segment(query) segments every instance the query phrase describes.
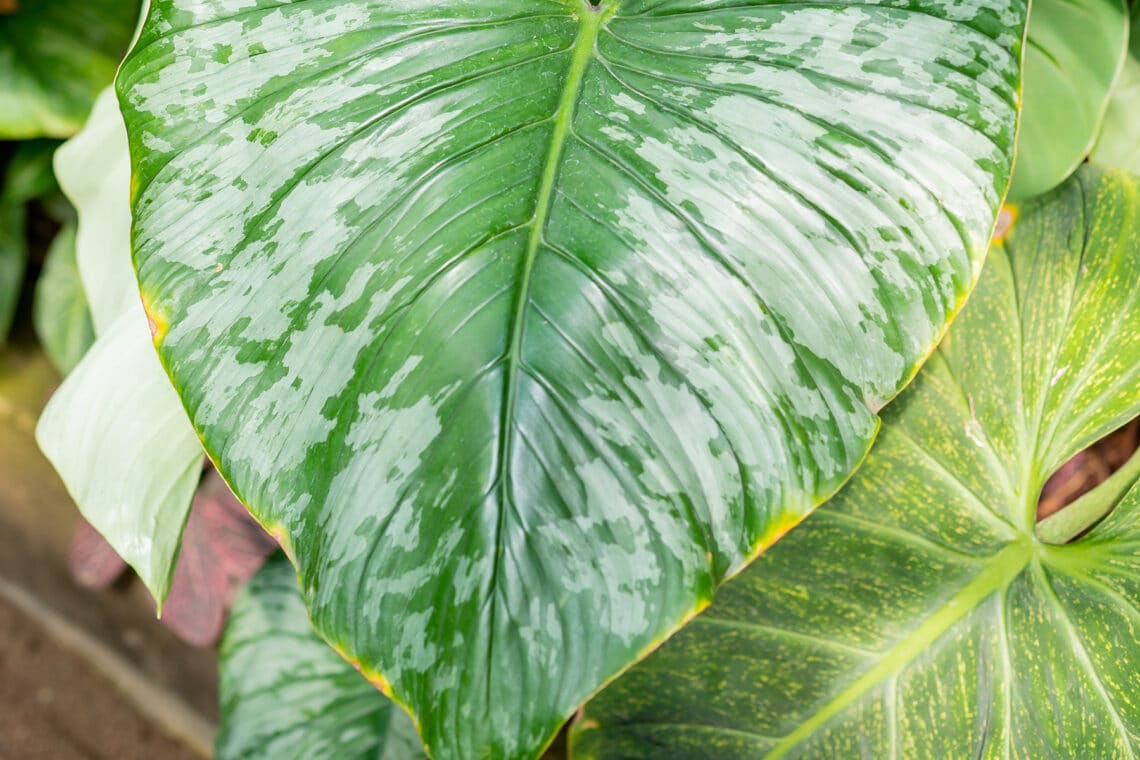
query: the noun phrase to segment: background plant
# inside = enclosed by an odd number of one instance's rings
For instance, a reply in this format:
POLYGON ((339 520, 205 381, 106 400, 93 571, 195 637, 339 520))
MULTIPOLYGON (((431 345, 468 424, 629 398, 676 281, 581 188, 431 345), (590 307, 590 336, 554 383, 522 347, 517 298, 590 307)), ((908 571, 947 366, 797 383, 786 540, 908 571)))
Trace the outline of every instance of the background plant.
POLYGON ((42 243, 29 227, 29 205, 37 205, 38 215, 48 220, 47 229, 61 225, 67 230, 53 247, 46 267, 49 275, 41 286, 42 298, 69 312, 73 329, 65 329, 69 315, 63 313, 57 321, 47 316, 50 306, 43 307, 37 320, 52 359, 66 372, 81 353, 85 325, 75 314, 83 312, 67 294, 74 289, 68 280, 72 213, 60 199, 51 168, 51 156, 60 138, 74 134, 86 119, 97 92, 111 82, 139 15, 139 3, 114 1, 80 2, 60 0, 22 4, 13 0, 0 5, 0 171, 4 181, 0 193, 0 343, 6 338, 21 295, 29 252, 42 257, 44 249, 29 251, 42 243))

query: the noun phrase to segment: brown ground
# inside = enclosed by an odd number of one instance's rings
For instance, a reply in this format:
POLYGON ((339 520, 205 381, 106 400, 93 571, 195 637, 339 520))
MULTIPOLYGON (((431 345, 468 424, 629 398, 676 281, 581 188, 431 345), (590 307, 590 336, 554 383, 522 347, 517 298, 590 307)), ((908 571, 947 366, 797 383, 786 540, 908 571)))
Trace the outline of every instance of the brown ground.
POLYGON ((0 760, 198 760, 194 754, 158 731, 123 699, 113 685, 89 668, 83 660, 57 644, 20 611, 0 600, 0 706, 0 760))
POLYGON ((168 738, 162 725, 195 737, 189 747, 209 748, 209 723, 216 718, 216 675, 214 650, 190 648, 155 620, 153 604, 140 584, 128 580, 97 593, 78 587, 68 572, 67 557, 78 514, 48 462, 39 454, 33 436, 36 417, 55 375, 39 353, 11 347, 0 353, 0 592, 0 685, 0 760, 180 760, 201 757, 168 738), (13 590, 36 602, 67 631, 50 633, 46 623, 5 601, 13 590), (75 648, 57 643, 71 640, 97 642, 104 651, 96 663, 74 653, 75 648), (134 706, 142 703, 152 714, 144 719, 134 706), (139 683, 149 684, 154 691, 139 691, 139 683), (119 689, 130 688, 133 702, 119 689), (164 695, 180 702, 172 708, 164 695))

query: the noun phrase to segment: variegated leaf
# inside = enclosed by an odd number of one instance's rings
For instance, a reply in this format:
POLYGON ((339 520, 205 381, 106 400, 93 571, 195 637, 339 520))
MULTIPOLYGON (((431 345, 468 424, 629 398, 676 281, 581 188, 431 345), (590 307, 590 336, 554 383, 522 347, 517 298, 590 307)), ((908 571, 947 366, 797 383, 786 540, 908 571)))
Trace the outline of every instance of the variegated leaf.
POLYGON ((316 635, 309 622, 294 572, 283 556, 267 562, 238 598, 231 612, 219 655, 221 724, 216 745, 216 760, 420 760, 424 757, 413 723, 316 635))
POLYGON ((416 715, 434 756, 533 756, 581 701, 708 604, 715 589, 837 488, 866 453, 877 427, 876 410, 908 381, 974 283, 1011 162, 1025 7, 1021 1, 820 4, 715 0, 366 1, 155 0, 137 47, 118 76, 136 175, 134 257, 161 354, 211 455, 254 514, 280 537, 300 571, 306 603, 321 634, 416 715))

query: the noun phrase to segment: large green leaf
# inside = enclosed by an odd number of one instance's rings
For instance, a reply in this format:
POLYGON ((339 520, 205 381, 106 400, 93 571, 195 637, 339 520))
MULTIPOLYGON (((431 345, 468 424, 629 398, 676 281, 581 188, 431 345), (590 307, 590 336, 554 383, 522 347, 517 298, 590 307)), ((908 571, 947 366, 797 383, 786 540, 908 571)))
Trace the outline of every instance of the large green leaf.
POLYGON ((1135 178, 1085 168, 1057 192, 1027 206, 1003 245, 992 251, 981 283, 942 347, 903 396, 885 412, 881 439, 849 487, 724 588, 712 608, 589 705, 572 738, 577 757, 1129 758, 1140 752, 1140 492, 1135 488, 1106 521, 1073 545, 1051 545, 1036 539, 1036 501, 1045 478, 1078 450, 1140 413, 1140 186, 1135 178))
POLYGON ((1099 137, 1091 158, 1098 163, 1121 167, 1140 175, 1140 5, 1135 5, 1132 12, 1129 54, 1112 92, 1099 137))
POLYGON ((85 120, 97 93, 112 80, 121 56, 126 50, 139 13, 140 0, 9 0, 0 11, 0 139, 21 139, 42 136, 65 137, 77 131, 85 120))
POLYGON ((57 151, 55 165, 62 189, 77 207, 76 265, 91 311, 97 341, 51 399, 37 426, 37 442, 59 473, 83 515, 134 569, 161 606, 170 588, 182 534, 201 469, 204 453, 155 352, 130 262, 129 162, 125 130, 116 100, 110 90, 97 101, 89 124, 57 151))
POLYGON ((155 0, 137 46, 118 76, 136 176, 134 257, 162 356, 212 457, 259 520, 281 538, 299 568, 308 607, 321 634, 416 715, 435 756, 527 756, 537 752, 581 701, 709 602, 714 589, 836 489, 862 458, 878 428, 875 411, 907 382, 973 284, 1009 171, 1024 10, 1021 0, 845 4, 584 0, 405 0, 396 3, 155 0))
POLYGON ((355 669, 331 650, 314 632, 308 618, 292 567, 282 556, 266 564, 234 603, 221 647, 219 697, 222 716, 216 747, 216 760, 411 760, 424 757, 414 725, 402 711, 381 695, 355 669))
POLYGON ((1088 155, 1093 146, 1109 101, 1109 95, 1127 52, 1128 26, 1125 0, 1033 0, 1025 57, 1023 114, 1018 142, 1016 168, 1009 194, 1010 200, 1023 200, 1048 191, 1064 181, 1088 155))

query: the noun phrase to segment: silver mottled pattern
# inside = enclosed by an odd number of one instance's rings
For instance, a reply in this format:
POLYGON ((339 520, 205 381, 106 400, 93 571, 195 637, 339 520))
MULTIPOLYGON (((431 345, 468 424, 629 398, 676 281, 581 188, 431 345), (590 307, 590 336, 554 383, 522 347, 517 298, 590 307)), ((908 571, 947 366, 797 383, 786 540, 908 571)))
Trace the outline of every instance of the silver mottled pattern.
POLYGON ((135 158, 135 260, 162 355, 211 454, 259 519, 282 538, 298 565, 312 617, 324 636, 412 710, 436 756, 535 753, 583 699, 708 602, 715 588, 838 487, 864 455, 877 428, 876 410, 909 379, 969 290, 977 274, 1011 161, 1024 4, 1018 0, 909 6, 887 3, 615 2, 473 0, 372 2, 155 0, 143 37, 118 78, 135 158))

